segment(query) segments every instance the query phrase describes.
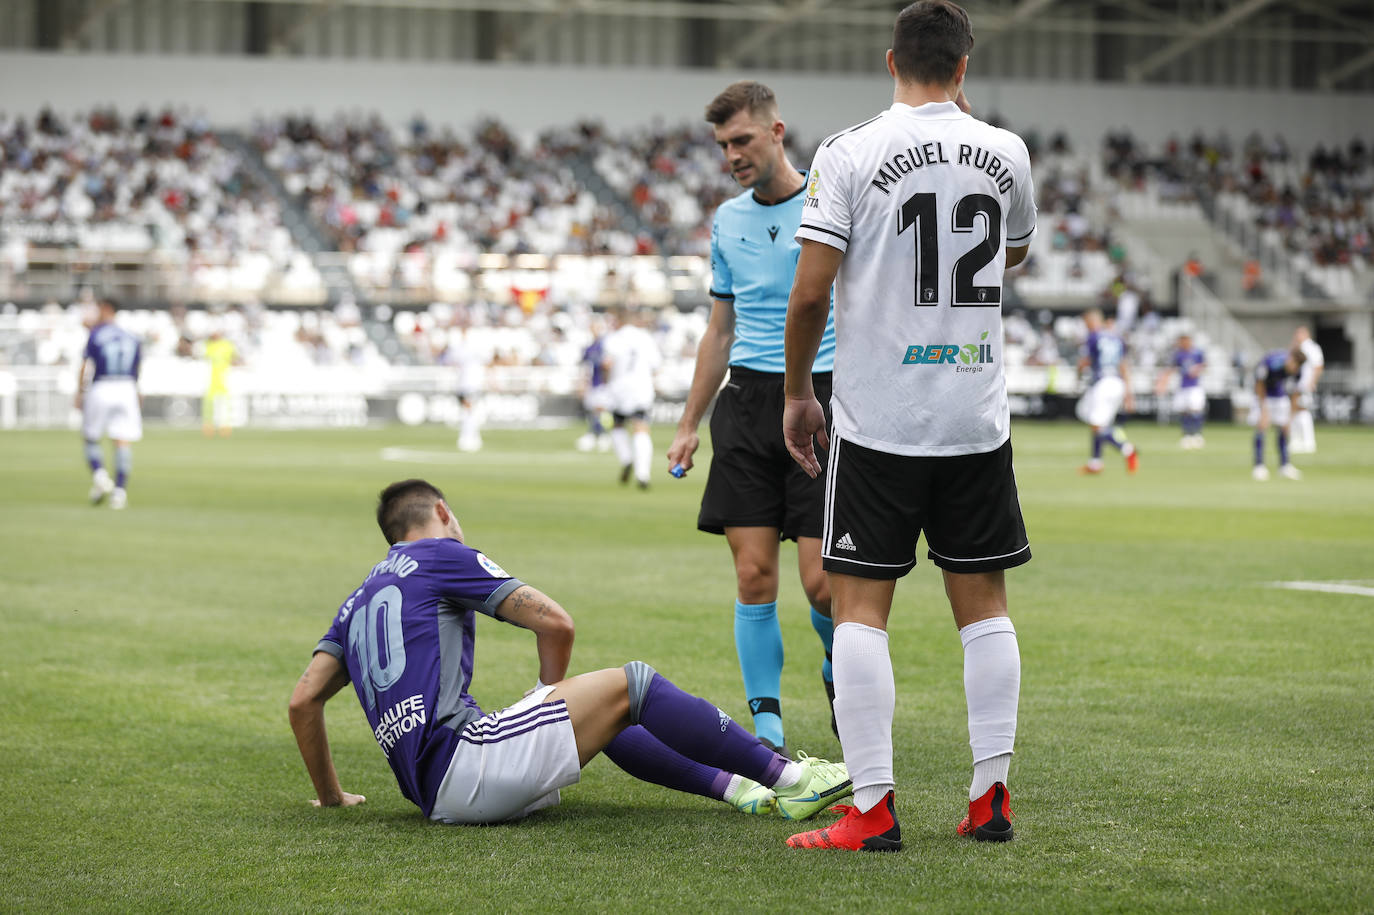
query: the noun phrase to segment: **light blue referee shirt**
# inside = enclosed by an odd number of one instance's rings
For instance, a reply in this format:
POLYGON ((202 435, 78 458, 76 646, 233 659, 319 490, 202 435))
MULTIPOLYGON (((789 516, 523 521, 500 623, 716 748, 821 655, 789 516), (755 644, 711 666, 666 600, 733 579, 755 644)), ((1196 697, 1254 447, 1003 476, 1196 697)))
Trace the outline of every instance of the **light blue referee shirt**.
MULTIPOLYGON (((734 304, 735 328, 729 364, 769 373, 785 373, 784 336, 787 307, 801 245, 794 237, 801 219, 806 187, 804 183, 794 194, 774 204, 762 204, 749 190, 719 205, 713 221, 711 241, 712 282, 710 296, 734 304)), ((830 372, 833 368, 835 343, 832 307, 812 372, 830 372)))

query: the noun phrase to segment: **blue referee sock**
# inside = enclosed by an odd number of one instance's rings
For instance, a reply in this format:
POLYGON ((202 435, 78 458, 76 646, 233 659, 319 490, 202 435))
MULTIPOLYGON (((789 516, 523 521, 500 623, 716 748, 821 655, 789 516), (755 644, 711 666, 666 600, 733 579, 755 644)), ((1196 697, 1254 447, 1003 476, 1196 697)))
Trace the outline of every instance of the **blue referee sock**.
POLYGON ((735 604, 735 641, 746 695, 753 718, 756 736, 781 748, 784 744, 780 705, 780 683, 784 654, 776 601, 762 604, 743 604, 737 600, 735 604))
POLYGON ((825 653, 825 658, 822 665, 822 675, 824 680, 833 683, 832 653, 833 649, 834 626, 832 618, 820 613, 816 608, 811 607, 811 624, 822 642, 825 653))

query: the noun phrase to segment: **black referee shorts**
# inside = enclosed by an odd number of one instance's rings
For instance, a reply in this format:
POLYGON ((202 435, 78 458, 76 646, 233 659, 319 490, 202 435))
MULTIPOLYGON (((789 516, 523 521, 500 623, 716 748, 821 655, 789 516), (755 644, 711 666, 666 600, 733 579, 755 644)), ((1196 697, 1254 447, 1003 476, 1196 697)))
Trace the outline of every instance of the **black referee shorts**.
MULTIPOLYGON (((720 393, 710 421, 713 454, 698 520, 698 529, 721 535, 726 527, 777 527, 782 540, 821 536, 825 474, 813 480, 795 462, 786 449, 781 430, 784 395, 783 375, 731 366, 729 380, 720 393)), ((813 386, 830 425, 831 373, 813 374, 813 386)), ((818 457, 824 467, 826 453, 818 447, 818 457)))
POLYGON ((947 457, 902 456, 869 449, 832 435, 822 551, 825 570, 873 579, 892 580, 906 575, 916 564, 915 550, 920 534, 925 533, 929 557, 940 569, 961 574, 1009 569, 1029 561, 1031 554, 1017 495, 1010 440, 991 452, 947 457))

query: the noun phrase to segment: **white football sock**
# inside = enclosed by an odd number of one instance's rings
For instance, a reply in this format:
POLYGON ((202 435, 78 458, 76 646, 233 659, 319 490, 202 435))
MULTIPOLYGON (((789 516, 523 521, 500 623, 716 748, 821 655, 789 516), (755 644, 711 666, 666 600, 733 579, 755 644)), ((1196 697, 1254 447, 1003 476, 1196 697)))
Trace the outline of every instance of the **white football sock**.
POLYGON ((836 718, 846 764, 853 783, 855 804, 862 813, 878 805, 895 785, 893 770, 892 727, 895 709, 895 685, 887 631, 852 622, 845 622, 835 627, 832 655, 834 677, 836 718))
POLYGON ((480 440, 481 416, 476 405, 463 408, 461 416, 461 435, 464 439, 475 442, 480 440))
POLYGON ((637 481, 644 483, 649 482, 653 458, 653 447, 650 435, 647 431, 635 432, 633 439, 633 455, 634 475, 637 481))
POLYGON ((1303 451, 1315 450, 1315 439, 1313 418, 1311 412, 1307 410, 1300 410, 1293 415, 1290 427, 1290 450, 1303 451))
POLYGON ((975 800, 983 796, 995 783, 1001 782, 1004 786, 1007 782, 1010 763, 1012 754, 1008 753, 974 763, 974 772, 970 790, 970 801, 975 800))
POLYGON ((780 774, 772 787, 777 791, 783 791, 797 785, 800 781, 803 770, 799 764, 794 761, 789 760, 780 774))
POLYGON ((1011 620, 1006 617, 995 617, 973 623, 959 630, 964 649, 964 681, 968 713, 968 727, 976 774, 970 788, 970 801, 981 797, 994 781, 1006 781, 1007 763, 1013 750, 1019 695, 1020 671, 1019 647, 1011 620), (993 762, 1000 757, 1004 758, 1004 762, 993 762))
POLYGON ((624 427, 614 427, 611 431, 611 438, 614 450, 621 467, 630 466, 633 459, 629 433, 624 427))

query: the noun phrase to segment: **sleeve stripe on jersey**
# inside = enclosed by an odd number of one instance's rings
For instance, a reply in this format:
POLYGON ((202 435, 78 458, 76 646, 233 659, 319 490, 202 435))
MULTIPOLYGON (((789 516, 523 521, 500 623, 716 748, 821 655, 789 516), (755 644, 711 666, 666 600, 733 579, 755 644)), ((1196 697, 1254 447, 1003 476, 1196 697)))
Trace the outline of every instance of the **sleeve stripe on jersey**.
POLYGON ((834 236, 842 240, 847 244, 849 240, 847 236, 829 229, 804 223, 800 223, 799 229, 804 229, 827 234, 834 236))
POLYGON ((732 301, 735 297, 733 293, 729 293, 719 292, 713 289, 709 291, 710 297, 724 301, 732 301))
POLYGON ((872 123, 882 117, 882 113, 868 120, 846 130, 834 135, 822 143, 822 146, 828 147, 841 137, 847 134, 858 130, 872 123))
POLYGON ((1022 235, 1015 237, 1008 237, 1006 241, 1009 244, 1027 239, 1034 234, 1036 227, 1033 226, 1030 230, 1022 235))

